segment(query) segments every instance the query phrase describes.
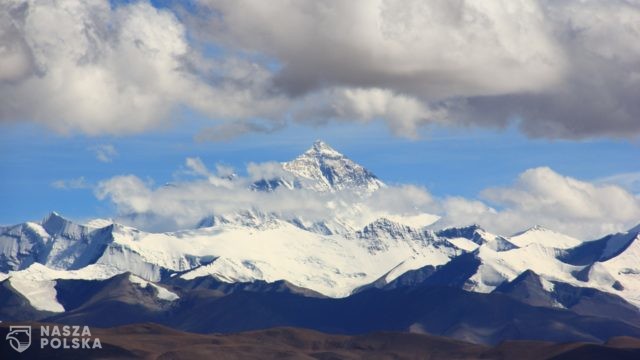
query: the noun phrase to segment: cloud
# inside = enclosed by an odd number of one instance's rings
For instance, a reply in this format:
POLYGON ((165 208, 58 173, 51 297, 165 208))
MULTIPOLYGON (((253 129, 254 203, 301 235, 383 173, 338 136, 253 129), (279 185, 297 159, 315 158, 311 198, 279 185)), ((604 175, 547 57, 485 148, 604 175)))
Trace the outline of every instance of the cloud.
MULTIPOLYGON (((265 54, 283 65, 274 75, 274 84, 297 101, 344 89, 361 99, 351 99, 351 111, 344 112, 344 119, 357 120, 378 116, 386 120, 395 133, 405 136, 413 134, 416 127, 436 121, 456 125, 503 127, 515 120, 530 137, 579 138, 604 136, 637 137, 640 132, 640 106, 634 94, 640 93, 640 46, 636 40, 640 37, 640 4, 636 1, 562 1, 532 0, 481 2, 449 1, 297 1, 272 1, 267 4, 253 1, 201 0, 200 4, 210 10, 204 33, 214 42, 249 52, 265 54), (371 103, 381 94, 390 94, 413 103, 406 111, 382 111, 371 103), (429 109, 439 108, 438 116, 429 115, 429 109)), ((325 106, 316 105, 316 117, 339 114, 335 102, 329 100, 325 106)))
POLYGON ((9 0, 0 4, 0 49, 2 53, 0 71, 0 121, 28 120, 41 122, 62 133, 80 132, 91 135, 136 133, 165 126, 177 115, 178 108, 184 106, 212 117, 234 119, 269 113, 269 107, 277 107, 278 97, 273 97, 262 100, 253 96, 261 92, 266 72, 257 64, 229 57, 218 61, 204 61, 187 41, 187 29, 170 10, 157 9, 143 1, 113 6, 102 0, 48 2, 9 0))
POLYGON ((292 121, 317 126, 333 121, 386 121, 391 131, 400 136, 415 137, 420 127, 435 124, 500 128, 515 122, 528 136, 575 139, 597 137, 635 138, 640 134, 640 105, 636 94, 640 93, 640 3, 635 0, 588 1, 502 0, 492 2, 397 0, 232 1, 228 0, 197 0, 191 7, 155 8, 145 1, 114 5, 100 0, 48 2, 9 0, 0 5, 0 121, 39 121, 61 132, 79 132, 92 135, 137 133, 172 125, 186 109, 212 119, 212 125, 197 136, 199 140, 222 141, 250 132, 274 132, 292 121))
POLYGON ((433 105, 425 104, 414 97, 395 93, 391 90, 378 88, 335 88, 306 96, 295 105, 292 111, 292 117, 296 122, 316 125, 325 124, 330 121, 351 121, 368 122, 378 119, 385 119, 394 134, 410 138, 417 138, 417 128, 421 125, 432 123, 446 123, 449 110, 445 104, 433 105))
POLYGON ((561 175, 546 167, 541 167, 524 171, 512 186, 486 189, 481 194, 481 200, 472 200, 456 197, 443 199, 442 204, 443 220, 441 225, 478 223, 493 231, 502 234, 510 234, 537 224, 584 239, 591 239, 604 234, 625 230, 640 223, 640 199, 619 186, 593 183, 582 181, 561 175))
POLYGON ((284 170, 281 163, 276 162, 272 162, 256 163, 250 162, 247 166, 247 170, 248 178, 253 182, 264 179, 268 179, 283 178, 291 181, 291 173, 284 170))
POLYGON ((237 184, 223 184, 219 182, 212 182, 208 179, 181 182, 156 188, 146 185, 138 178, 132 175, 113 178, 100 182, 95 193, 100 200, 109 199, 118 210, 121 221, 149 230, 174 230, 180 228, 192 227, 205 217, 213 215, 226 215, 245 210, 259 210, 265 213, 277 212, 285 216, 302 216, 314 214, 313 218, 322 217, 322 213, 327 212, 314 194, 304 192, 286 193, 279 192, 271 193, 257 193, 237 184), (157 222, 163 227, 156 227, 157 222))
POLYGON ((212 174, 200 159, 190 157, 187 161, 187 167, 198 171, 192 174, 200 176, 162 186, 156 186, 133 175, 116 176, 99 182, 94 191, 97 199, 112 202, 118 213, 118 221, 152 231, 164 231, 193 227, 205 217, 213 215, 230 215, 249 210, 258 211, 265 214, 276 214, 285 219, 296 219, 311 223, 316 222, 337 222, 358 228, 382 216, 405 215, 422 215, 427 205, 431 205, 432 199, 425 189, 412 186, 389 187, 381 189, 370 199, 364 200, 350 190, 333 193, 316 192, 312 190, 279 188, 271 192, 253 191, 250 186, 254 181, 264 177, 270 178, 281 175, 292 176, 283 171, 279 163, 271 162, 259 164, 253 163, 248 164, 246 177, 237 176, 230 178, 221 177, 229 169, 220 169, 219 174, 212 174))
POLYGON ((54 188, 63 190, 82 189, 89 189, 93 187, 88 183, 87 183, 85 178, 83 176, 74 179, 64 180, 57 180, 51 183, 51 186, 54 188))
POLYGON ((226 165, 217 163, 219 164, 216 164, 216 172, 217 176, 227 179, 232 179, 237 176, 235 169, 231 166, 226 165))
POLYGON ((383 191, 376 191, 364 201, 365 205, 372 208, 378 207, 392 214, 398 214, 420 212, 427 210, 435 210, 438 202, 431 195, 426 188, 413 185, 398 185, 382 188, 383 191))
POLYGON ((207 177, 212 175, 206 166, 202 161, 201 159, 196 157, 197 158, 188 158, 184 161, 188 169, 194 173, 194 174, 202 176, 207 176, 207 177))
POLYGON ((117 207, 120 212, 127 213, 144 213, 150 211, 151 201, 151 197, 152 192, 149 188, 149 185, 134 175, 123 175, 116 176, 107 180, 100 182, 95 189, 95 195, 99 200, 103 200, 109 198, 117 207))
POLYGON ((276 214, 285 219, 303 219, 306 223, 321 222, 346 224, 356 229, 380 217, 398 218, 403 217, 414 218, 428 213, 441 217, 433 227, 465 226, 474 223, 480 224, 488 230, 503 235, 509 235, 536 225, 542 226, 583 239, 593 239, 605 234, 626 230, 640 223, 640 199, 619 186, 587 182, 561 175, 546 167, 530 169, 520 174, 511 186, 484 189, 478 199, 456 197, 436 198, 426 188, 412 185, 400 185, 383 187, 367 197, 348 191, 318 193, 310 190, 277 188, 274 192, 252 191, 250 185, 260 178, 272 178, 284 175, 280 164, 275 162, 248 164, 246 177, 225 178, 211 173, 201 161, 192 158, 187 160, 192 168, 198 170, 200 177, 157 187, 133 175, 119 176, 99 182, 95 190, 96 196, 114 204, 122 222, 149 230, 172 230, 191 227, 207 216, 232 214, 253 209, 266 214, 276 214))
MULTIPOLYGON (((198 177, 203 177, 207 179, 210 185, 211 185, 227 189, 233 187, 233 181, 236 175, 234 169, 231 167, 220 164, 216 164, 216 173, 211 172, 200 158, 196 157, 190 157, 185 160, 185 165, 188 170, 184 172, 184 173, 198 177)), ((172 187, 176 187, 179 185, 171 184, 172 187)))
POLYGON ((93 151, 96 155, 96 159, 101 162, 108 163, 112 162, 114 158, 119 154, 116 149, 113 145, 107 144, 103 144, 90 147, 89 150, 93 151))

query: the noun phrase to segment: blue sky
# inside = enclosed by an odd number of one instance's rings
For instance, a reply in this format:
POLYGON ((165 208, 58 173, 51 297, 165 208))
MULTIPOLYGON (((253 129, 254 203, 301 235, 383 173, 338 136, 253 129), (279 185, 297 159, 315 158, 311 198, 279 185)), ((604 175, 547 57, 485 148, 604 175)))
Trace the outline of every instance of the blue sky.
MULTIPOLYGON (((212 170, 217 163, 233 167, 242 175, 248 162, 288 161, 304 151, 320 138, 392 184, 385 196, 406 196, 405 206, 384 211, 434 211, 448 226, 480 222, 505 233, 539 223, 581 237, 622 230, 640 222, 640 106, 640 52, 637 47, 640 6, 623 2, 457 2, 387 1, 383 2, 316 0, 254 2, 230 1, 182 2, 137 0, 40 2, 18 0, 0 4, 0 197, 0 225, 38 219, 53 210, 80 221, 94 217, 117 217, 135 209, 166 220, 180 217, 180 210, 198 208, 178 225, 187 226, 209 213, 210 204, 190 195, 201 184, 193 179, 169 194, 157 189, 163 184, 184 179, 186 157, 198 157, 212 170), (426 188, 436 199, 431 201, 428 193, 401 184, 413 184, 426 188), (102 201, 94 193, 98 184, 102 190, 102 201)), ((212 183, 211 198, 223 191, 212 183)), ((264 211, 278 208, 276 199, 264 211)), ((248 196, 237 182, 238 194, 248 196)))
POLYGON ((203 120, 193 119, 192 126, 173 128, 142 135, 121 137, 61 136, 40 125, 24 124, 3 127, 0 136, 0 201, 5 205, 0 210, 0 224, 10 224, 39 219, 53 210, 76 219, 113 216, 115 211, 108 202, 96 200, 91 187, 80 189, 57 189, 51 184, 59 180, 69 180, 85 177, 88 186, 117 175, 133 174, 160 184, 172 181, 176 172, 184 167, 185 157, 199 157, 211 168, 218 163, 235 167, 241 174, 248 162, 285 161, 293 158, 308 148, 314 140, 321 139, 366 167, 388 183, 425 185, 435 196, 456 195, 473 198, 482 190, 489 187, 509 185, 526 169, 547 165, 561 174, 585 180, 594 180, 617 174, 638 171, 637 161, 640 157, 640 146, 633 141, 595 140, 576 141, 528 139, 516 130, 454 129, 443 128, 424 130, 421 139, 411 140, 391 136, 381 121, 367 125, 339 124, 317 128, 297 125, 272 134, 251 134, 225 142, 196 142, 193 137, 203 120), (118 153, 109 163, 97 160, 93 146, 112 144, 118 153))

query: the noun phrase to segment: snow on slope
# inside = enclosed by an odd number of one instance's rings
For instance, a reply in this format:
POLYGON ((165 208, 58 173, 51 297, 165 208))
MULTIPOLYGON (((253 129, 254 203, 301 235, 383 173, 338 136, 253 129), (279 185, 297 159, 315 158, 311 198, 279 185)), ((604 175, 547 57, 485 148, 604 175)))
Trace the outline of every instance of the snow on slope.
MULTIPOLYGON (((188 279, 211 274, 220 280, 229 282, 240 281, 264 280, 269 282, 284 279, 298 286, 308 288, 333 297, 346 296, 355 288, 373 281, 398 264, 412 257, 420 258, 423 264, 442 265, 462 251, 439 243, 418 230, 380 219, 352 237, 320 235, 305 231, 286 222, 281 222, 279 227, 258 231, 241 227, 213 233, 199 232, 189 234, 190 240, 181 251, 204 254, 208 253, 216 257, 215 261, 186 273, 181 276, 188 279)), ((166 235, 153 234, 139 241, 159 245, 172 242, 166 235)), ((211 228, 202 231, 217 231, 211 228)))
POLYGON ((0 264, 0 271, 5 272, 13 270, 24 269, 34 263, 41 263, 55 269, 77 269, 92 263, 111 240, 109 228, 102 229, 75 224, 52 211, 40 224, 30 222, 2 229, 0 233, 0 253, 3 258, 0 264))
POLYGON ((317 191, 336 191, 348 189, 355 190, 360 190, 366 193, 370 193, 386 185, 375 176, 375 175, 360 165, 354 162, 325 143, 321 141, 316 141, 310 149, 292 161, 283 163, 283 169, 295 175, 300 181, 299 185, 303 188, 311 189, 317 191))
POLYGON ((142 288, 146 288, 149 286, 153 287, 157 293, 157 298, 168 301, 176 301, 180 297, 176 294, 163 287, 147 281, 139 277, 134 275, 129 275, 129 281, 136 284, 142 288))
MULTIPOLYGON (((545 281, 558 281, 581 287, 588 287, 593 288, 620 296, 629 302, 640 307, 640 246, 640 235, 638 231, 618 234, 604 238, 604 241, 610 241, 614 243, 611 247, 617 249, 617 255, 606 260, 580 265, 573 265, 562 261, 568 250, 545 246, 540 243, 549 243, 549 237, 538 242, 532 241, 521 247, 507 248, 496 251, 491 242, 481 245, 473 252, 473 256, 479 261, 479 266, 476 271, 469 276, 463 286, 465 290, 486 293, 490 292, 506 281, 511 281, 521 274, 528 270, 532 270, 545 281), (626 243, 621 240, 626 239, 626 243)), ((551 242, 560 238, 553 235, 551 242)), ((560 243, 562 247, 568 243, 560 243)), ((519 241, 521 245, 526 241, 519 241)))
POLYGON ((84 224, 85 226, 95 228, 97 229, 106 227, 115 223, 112 219, 107 219, 97 218, 91 220, 84 224))
POLYGON ((527 230, 518 234, 514 235, 509 238, 510 242, 520 247, 526 246, 530 244, 538 244, 543 246, 561 249, 568 249, 580 245, 582 241, 566 235, 558 233, 540 226, 535 226, 527 230))
POLYGON ((622 251, 627 247, 633 244, 637 238, 640 229, 636 228, 632 229, 627 232, 614 234, 608 237, 606 241, 606 245, 602 253, 601 258, 602 260, 611 258, 613 257, 622 251))
MULTIPOLYGON (((602 265, 603 270, 610 276, 619 282, 620 291, 627 300, 635 304, 640 305, 640 230, 635 230, 635 232, 628 232, 630 238, 629 242, 624 250, 616 256, 602 262, 596 263, 602 265)), ((603 279, 597 279, 605 286, 612 286, 615 284, 610 284, 611 280, 607 278, 603 279)))
POLYGON ((467 251, 475 251, 479 246, 487 243, 496 241, 499 237, 486 231, 478 225, 475 224, 467 227, 456 227, 443 229, 436 232, 436 235, 440 237, 445 238, 451 243, 460 248, 467 251))
POLYGON ((364 204, 365 200, 376 191, 387 186, 367 169, 351 160, 322 141, 316 141, 311 148, 293 160, 281 163, 282 174, 278 177, 256 181, 250 186, 252 190, 271 192, 279 188, 291 190, 302 189, 314 191, 327 195, 340 192, 341 196, 327 197, 327 206, 335 210, 332 218, 319 220, 306 219, 302 216, 296 216, 277 214, 262 214, 254 209, 249 209, 229 214, 215 214, 202 219, 197 227, 210 227, 219 224, 241 224, 255 227, 273 218, 287 221, 305 230, 327 235, 351 233, 378 218, 382 217, 414 227, 419 228, 429 225, 438 220, 438 216, 424 213, 400 214, 391 213, 379 209, 375 210, 364 204))
POLYGON ((119 273, 117 269, 102 265, 91 265, 79 270, 65 271, 52 269, 38 263, 34 263, 26 269, 18 271, 11 271, 7 276, 10 286, 27 299, 33 307, 39 310, 54 312, 61 312, 65 311, 63 306, 57 300, 57 293, 55 287, 57 279, 72 279, 95 280, 101 280, 109 278, 119 273))
MULTIPOLYGON (((212 216, 204 220, 197 229, 155 234, 116 224, 108 220, 96 220, 83 225, 74 224, 54 212, 40 223, 31 222, 0 229, 0 280, 10 276, 10 282, 30 297, 41 308, 59 312, 55 301, 55 276, 97 276, 92 269, 109 269, 108 273, 130 271, 143 287, 146 281, 158 281, 168 273, 175 272, 187 279, 203 276, 212 276, 227 282, 263 280, 268 281, 284 280, 335 297, 348 295, 352 290, 384 276, 387 283, 408 271, 428 265, 442 265, 463 252, 472 252, 481 261, 478 271, 469 278, 465 286, 469 290, 486 292, 530 269, 541 275, 544 281, 559 281, 596 288, 620 295, 640 305, 640 281, 638 228, 633 231, 608 237, 595 263, 572 265, 562 262, 563 255, 581 241, 537 226, 509 238, 492 235, 476 225, 432 232, 423 228, 439 219, 432 215, 399 216, 365 209, 362 202, 345 205, 347 213, 336 214, 334 219, 315 221, 299 218, 281 218, 274 214, 263 214, 250 209, 236 213, 212 216), (51 269, 66 270, 82 269, 78 273, 63 271, 52 276, 51 269), (26 269, 23 274, 14 270, 26 269)), ((255 191, 270 191, 281 185, 289 189, 302 188, 328 193, 350 190, 364 198, 386 185, 366 169, 319 140, 308 151, 281 167, 288 175, 278 179, 264 179, 253 184, 255 191)))
POLYGON ((424 214, 410 215, 401 215, 385 213, 379 216, 390 220, 394 222, 409 226, 418 229, 426 227, 433 224, 441 218, 437 215, 422 213, 424 214))
MULTIPOLYGON (((9 284, 13 289, 26 298, 35 309, 53 312, 65 312, 64 306, 57 301, 57 292, 55 288, 57 280, 77 279, 82 280, 105 280, 121 273, 123 271, 107 265, 96 264, 87 266, 79 270, 57 270, 49 268, 41 264, 35 263, 26 269, 17 271, 12 271, 4 276, 8 280, 9 284)), ((144 289, 149 286, 155 288, 158 298, 167 301, 174 301, 178 299, 178 295, 161 286, 154 284, 134 275, 130 275, 128 280, 144 289)))
POLYGON ((577 281, 572 274, 582 269, 584 267, 566 264, 556 258, 562 252, 558 249, 547 247, 534 243, 526 246, 505 251, 497 251, 486 245, 479 247, 475 255, 480 261, 480 265, 476 273, 470 277, 465 286, 465 290, 487 293, 492 291, 505 281, 510 281, 527 270, 531 270, 547 280, 554 280, 572 283, 577 281))
POLYGON ((460 237, 456 237, 458 238, 454 238, 448 239, 449 242, 462 249, 466 251, 473 251, 477 249, 480 245, 479 245, 468 239, 460 237))
POLYGON ((264 228, 274 226, 276 220, 281 220, 286 221, 304 230, 326 235, 337 234, 344 234, 352 232, 358 227, 357 225, 363 226, 362 221, 357 220, 362 210, 357 204, 355 204, 349 209, 350 213, 344 213, 334 218, 321 221, 315 220, 308 220, 300 216, 288 218, 284 218, 273 213, 269 214, 261 212, 255 209, 244 210, 226 214, 209 216, 201 220, 196 228, 212 227, 224 225, 236 225, 254 228, 264 228))
MULTIPOLYGON (((89 262, 104 266, 117 272, 129 272, 148 281, 159 282, 166 273, 180 273, 186 278, 211 275, 222 281, 231 282, 263 280, 268 282, 286 280, 298 286, 311 289, 329 296, 346 296, 355 288, 371 282, 403 262, 407 269, 443 264, 463 251, 445 240, 435 236, 433 232, 414 228, 385 219, 380 219, 355 232, 332 235, 325 235, 307 230, 275 217, 268 217, 257 222, 220 221, 210 227, 167 233, 147 233, 130 227, 114 224, 102 229, 94 229, 74 224, 53 213, 44 223, 49 223, 52 218, 62 226, 54 228, 43 226, 40 242, 53 245, 58 251, 48 251, 42 245, 37 260, 52 269, 75 269, 76 264, 89 262), (60 231, 63 227, 74 231, 60 231)), ((30 265, 36 269, 34 261, 21 263, 21 268, 30 265)), ((35 294, 36 298, 49 298, 51 292, 42 296, 35 294)), ((51 275, 43 274, 43 279, 52 279, 51 275)), ((28 293, 33 293, 23 285, 21 289, 28 293)), ((53 311, 55 306, 47 308, 53 311)))
MULTIPOLYGON (((335 297, 347 296, 355 288, 365 285, 383 276, 388 283, 408 271, 428 265, 439 266, 477 245, 474 254, 480 261, 480 267, 466 282, 464 289, 488 293, 505 281, 510 281, 528 269, 533 270, 547 281, 559 281, 583 287, 591 287, 619 295, 640 307, 640 243, 638 232, 618 234, 605 238, 601 251, 611 257, 601 257, 601 261, 584 265, 571 265, 561 260, 568 250, 545 246, 533 241, 524 246, 517 247, 504 238, 487 233, 476 227, 443 230, 436 233, 429 230, 415 228, 386 219, 379 219, 358 231, 340 235, 325 235, 305 230, 286 221, 273 218, 261 226, 249 226, 239 223, 219 223, 212 227, 155 234, 120 225, 111 225, 103 229, 88 229, 56 218, 53 225, 46 221, 46 226, 32 223, 4 229, 2 236, 11 240, 22 239, 42 244, 45 249, 56 249, 58 241, 70 250, 65 257, 57 255, 66 248, 61 246, 55 251, 38 253, 39 260, 48 267, 33 261, 26 270, 0 275, 0 280, 9 276, 10 285, 29 299, 36 308, 51 311, 62 311, 55 299, 55 279, 72 278, 88 279, 108 277, 126 270, 147 281, 159 281, 164 271, 180 273, 186 280, 201 276, 213 276, 221 281, 232 282, 263 280, 269 282, 282 280, 335 297), (66 271, 52 269, 71 269, 78 259, 88 257, 83 251, 89 252, 94 259, 93 263, 78 270, 66 271), (92 242, 100 243, 102 248, 95 247, 92 242)), ((172 296, 157 289, 168 298, 172 296)))

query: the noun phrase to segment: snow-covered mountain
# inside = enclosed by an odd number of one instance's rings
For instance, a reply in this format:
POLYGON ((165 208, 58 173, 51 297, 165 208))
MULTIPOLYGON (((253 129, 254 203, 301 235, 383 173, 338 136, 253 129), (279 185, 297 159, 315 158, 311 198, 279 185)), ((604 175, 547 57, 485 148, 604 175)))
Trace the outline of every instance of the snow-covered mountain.
MULTIPOLYGON (((468 291, 490 293, 515 281, 529 272, 537 274, 534 280, 527 278, 526 284, 537 284, 551 295, 557 285, 593 289, 622 298, 640 308, 640 226, 587 243, 538 226, 512 236, 493 235, 478 225, 434 231, 426 227, 438 218, 424 213, 406 217, 388 214, 363 225, 353 219, 362 213, 361 204, 355 202, 350 208, 351 213, 336 213, 334 218, 318 221, 249 209, 206 217, 196 228, 164 233, 152 233, 104 220, 95 220, 83 225, 75 223, 53 212, 41 221, 0 228, 0 280, 30 301, 33 309, 52 312, 62 310, 50 299, 55 298, 56 281, 67 279, 103 279, 126 272, 134 276, 133 282, 168 296, 164 290, 145 283, 149 281, 162 283, 211 279, 218 283, 284 282, 290 288, 302 288, 330 297, 346 297, 356 290, 374 287, 389 288, 427 283, 460 287, 468 291)), ((300 188, 325 194, 352 190, 358 199, 365 199, 386 186, 375 175, 322 142, 315 142, 311 149, 292 161, 281 164, 285 177, 256 181, 252 186, 255 191, 271 191, 281 186, 291 189, 300 188)), ((548 303, 557 297, 544 295, 548 303)))
POLYGON ((582 241, 566 235, 555 232, 538 225, 537 225, 525 231, 514 235, 509 238, 510 242, 520 247, 526 246, 530 244, 535 244, 562 249, 568 249, 582 244, 582 241))
POLYGON ((561 283, 578 287, 591 288, 619 296, 640 308, 640 266, 638 262, 640 254, 640 228, 636 227, 627 232, 610 235, 600 240, 585 242, 571 248, 566 248, 569 237, 536 227, 509 239, 498 237, 492 242, 486 242, 474 250, 456 258, 433 273, 427 283, 460 287, 472 292, 490 293, 506 283, 514 280, 527 271, 532 271, 540 277, 549 292, 553 291, 552 283, 561 283), (504 246, 496 247, 496 242, 500 242, 504 246), (518 242, 521 246, 515 245, 510 241, 518 242), (547 246, 558 243, 559 247, 547 246))
POLYGON ((511 243, 509 239, 491 234, 476 226, 435 231, 415 228, 385 219, 380 219, 350 234, 325 235, 303 229, 289 222, 273 218, 258 223, 219 222, 210 227, 167 233, 149 233, 121 225, 113 224, 100 228, 76 224, 53 212, 39 223, 32 222, 0 229, 0 265, 4 270, 0 278, 16 282, 15 289, 28 298, 42 289, 52 289, 52 281, 71 278, 98 279, 127 271, 145 280, 160 282, 176 276, 186 280, 209 276, 219 281, 230 283, 260 281, 272 282, 280 280, 333 297, 347 296, 355 289, 377 281, 380 286, 390 283, 407 273, 426 267, 456 279, 465 290, 488 293, 528 271, 533 271, 545 281, 592 288, 620 296, 633 304, 640 305, 640 230, 636 229, 567 249, 544 246, 558 236, 552 232, 550 238, 520 246, 511 243), (579 256, 586 250, 596 254, 593 261, 585 261, 579 256))
POLYGON ((53 270, 81 270, 91 266, 106 266, 116 272, 129 272, 147 280, 158 281, 176 273, 185 280, 207 275, 226 282, 274 281, 286 280, 295 285, 313 290, 329 296, 346 296, 355 288, 374 280, 394 267, 409 260, 417 262, 415 267, 444 264, 464 251, 429 231, 417 229, 382 218, 353 233, 338 235, 325 235, 303 229, 286 221, 274 218, 248 223, 218 221, 210 227, 167 233, 149 233, 114 223, 103 228, 95 228, 74 224, 53 212, 40 223, 28 223, 4 229, 0 232, 0 244, 3 250, 1 263, 10 278, 17 271, 41 264, 53 270))
POLYGON ((34 263, 39 263, 55 269, 79 269, 95 262, 97 257, 112 240, 112 227, 108 226, 101 228, 76 224, 53 212, 40 222, 28 222, 15 226, 0 228, 0 272, 6 272, 12 270, 24 269, 34 263))
POLYGON ((322 141, 316 141, 311 148, 295 159, 281 164, 283 169, 289 176, 271 179, 262 179, 253 184, 253 189, 264 191, 271 191, 281 186, 288 188, 301 188, 324 192, 332 192, 344 190, 349 190, 367 194, 372 192, 386 185, 367 169, 351 160, 322 141))

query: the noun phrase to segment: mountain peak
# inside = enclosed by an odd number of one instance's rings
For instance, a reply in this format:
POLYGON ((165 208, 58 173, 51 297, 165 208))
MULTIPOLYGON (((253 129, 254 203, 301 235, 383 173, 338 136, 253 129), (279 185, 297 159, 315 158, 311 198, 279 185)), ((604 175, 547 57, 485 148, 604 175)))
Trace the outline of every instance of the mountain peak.
POLYGON ((42 222, 45 222, 52 218, 63 218, 59 213, 55 211, 51 211, 50 213, 43 218, 42 222))
POLYGON ((318 191, 333 191, 349 189, 370 193, 380 188, 385 186, 376 176, 362 166, 356 163, 331 147, 322 141, 318 140, 313 143, 312 147, 292 161, 286 162, 282 164, 284 169, 297 177, 300 181, 301 186, 318 191))
POLYGON ((73 224, 73 222, 65 218, 58 213, 53 211, 45 217, 41 222, 42 227, 50 234, 60 234, 67 231, 71 228, 77 228, 77 226, 73 224))
POLYGON ((330 149, 330 146, 325 143, 325 142, 319 139, 318 139, 314 141, 313 146, 314 148, 318 148, 329 147, 330 149))
POLYGON ((530 232, 553 232, 553 231, 539 224, 537 224, 520 233, 518 234, 522 234, 530 232))
POLYGON ((306 155, 318 156, 329 157, 344 157, 344 155, 333 148, 321 140, 316 140, 313 144, 311 148, 304 153, 306 155))
POLYGON ((41 222, 42 226, 46 228, 56 228, 61 226, 69 222, 69 220, 68 220, 55 211, 51 211, 47 216, 45 216, 41 222))
POLYGON ((536 224, 527 231, 551 231, 551 230, 544 227, 542 225, 536 224))
POLYGON ((375 220, 364 227, 364 229, 369 228, 387 228, 391 227, 402 228, 411 228, 408 226, 392 220, 385 217, 380 217, 375 220))
POLYGON ((570 236, 562 234, 550 229, 544 227, 540 225, 536 225, 526 230, 518 233, 517 233, 509 237, 509 241, 517 246, 522 247, 532 244, 537 244, 542 246, 562 249, 566 249, 580 245, 581 241, 570 236))
POLYGON ((541 233, 545 232, 552 233, 556 233, 556 232, 541 225, 537 224, 535 225, 530 227, 525 230, 517 232, 510 236, 513 238, 521 236, 526 235, 537 233, 541 233))

